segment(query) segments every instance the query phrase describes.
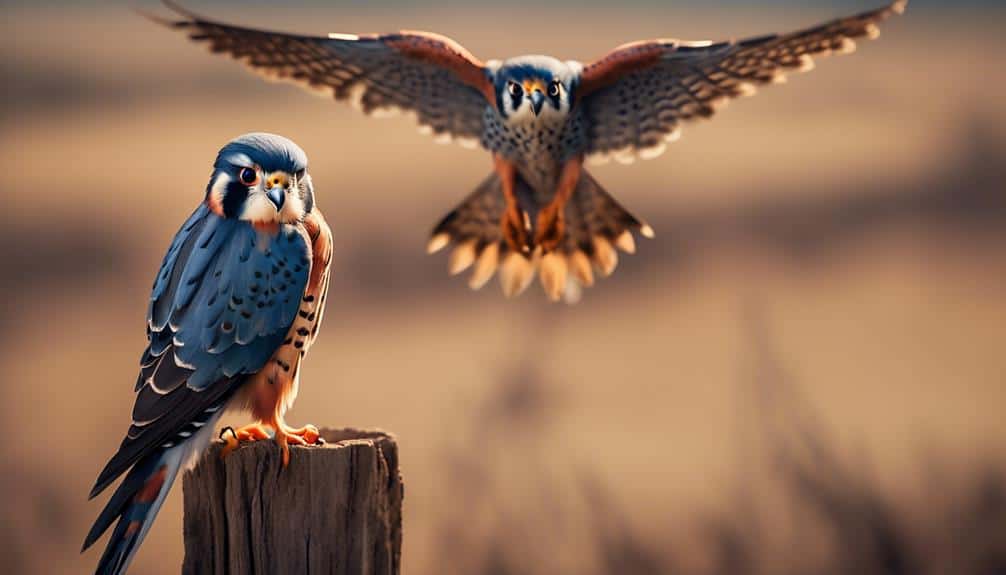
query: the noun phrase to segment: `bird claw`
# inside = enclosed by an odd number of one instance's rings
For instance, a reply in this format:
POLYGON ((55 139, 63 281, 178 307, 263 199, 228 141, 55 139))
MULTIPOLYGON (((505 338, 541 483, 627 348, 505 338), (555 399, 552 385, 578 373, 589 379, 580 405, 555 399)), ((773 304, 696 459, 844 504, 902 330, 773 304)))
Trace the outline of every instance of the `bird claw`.
POLYGON ((286 433, 294 436, 304 441, 304 445, 314 445, 318 444, 321 437, 318 429, 315 425, 308 424, 301 428, 297 429, 287 429, 286 433))
POLYGON ((219 435, 219 439, 223 440, 225 444, 220 453, 220 458, 223 459, 225 458, 238 447, 239 443, 236 432, 233 427, 227 426, 222 428, 219 435), (227 432, 230 432, 230 437, 227 436, 227 432))
POLYGON ((236 429, 229 426, 222 428, 219 436, 225 443, 220 455, 222 459, 238 448, 241 442, 255 441, 273 438, 281 450, 283 467, 288 466, 290 458, 289 444, 302 446, 319 445, 324 443, 317 428, 313 425, 308 425, 295 429, 280 425, 275 426, 266 424, 256 423, 236 429), (272 436, 267 430, 267 426, 276 430, 272 436))
POLYGON ((324 443, 316 426, 309 425, 296 429, 286 428, 278 429, 275 436, 275 440, 281 451, 282 461, 284 468, 288 466, 290 459, 289 446, 290 444, 302 446, 318 445, 324 443))
POLYGON ((222 428, 218 437, 226 443, 220 454, 221 459, 225 458, 231 453, 238 448, 241 442, 253 441, 267 439, 271 437, 264 424, 255 423, 235 429, 229 426, 222 428))
POLYGON ((513 208, 508 208, 504 213, 501 220, 501 227, 504 238, 512 252, 528 254, 531 250, 530 238, 529 234, 530 230, 530 219, 527 212, 515 207, 513 208))
POLYGON ((220 440, 229 441, 225 436, 228 432, 232 435, 232 439, 236 440, 237 436, 236 432, 233 427, 229 426, 224 426, 220 431, 219 436, 218 436, 220 440))
POLYGON ((549 253, 557 250, 565 234, 565 224, 563 214, 563 206, 553 204, 549 204, 542 209, 539 213, 537 219, 536 231, 534 243, 542 248, 543 253, 549 253))

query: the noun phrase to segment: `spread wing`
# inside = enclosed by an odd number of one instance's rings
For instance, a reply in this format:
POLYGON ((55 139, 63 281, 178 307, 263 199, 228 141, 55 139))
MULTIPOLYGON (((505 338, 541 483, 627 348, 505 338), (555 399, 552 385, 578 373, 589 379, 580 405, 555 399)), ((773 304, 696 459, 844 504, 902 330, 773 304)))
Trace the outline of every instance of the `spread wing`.
POLYGON ((220 218, 202 204, 181 228, 170 247, 153 286, 147 321, 149 345, 142 356, 131 425, 120 447, 100 475, 91 496, 96 495, 143 456, 160 447, 178 443, 195 433, 231 396, 245 375, 259 371, 286 337, 293 322, 311 270, 310 252, 303 232, 285 225, 275 237, 261 235, 245 222, 220 218))
POLYGON ((682 121, 712 116, 718 106, 732 98, 753 93, 756 86, 784 80, 785 72, 810 70, 813 66, 812 56, 852 52, 855 38, 878 36, 877 23, 905 9, 908 0, 898 0, 885 7, 844 18, 794 33, 715 43, 656 40, 627 44, 584 67, 578 94, 590 122, 589 142, 585 153, 603 157, 612 156, 621 161, 631 161, 636 153, 643 158, 657 156, 663 151, 665 143, 677 139, 682 121))
POLYGON ((213 52, 224 53, 244 62, 260 74, 332 92, 336 100, 351 100, 367 114, 382 111, 402 111, 414 113, 422 129, 433 133, 443 140, 458 139, 463 143, 476 143, 483 133, 483 112, 489 104, 495 104, 495 90, 486 67, 460 45, 449 38, 429 33, 406 31, 392 34, 359 36, 333 34, 326 38, 282 33, 238 27, 205 19, 165 0, 166 4, 184 17, 180 20, 166 23, 187 33, 192 40, 207 43, 213 52))

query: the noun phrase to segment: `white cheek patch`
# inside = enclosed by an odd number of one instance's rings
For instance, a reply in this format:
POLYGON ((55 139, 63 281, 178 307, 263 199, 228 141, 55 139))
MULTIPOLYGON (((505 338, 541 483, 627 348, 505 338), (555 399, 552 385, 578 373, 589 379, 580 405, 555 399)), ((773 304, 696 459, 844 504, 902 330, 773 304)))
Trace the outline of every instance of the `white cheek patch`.
POLYGON ((300 194, 295 187, 290 190, 285 192, 286 196, 283 208, 278 215, 281 222, 286 223, 291 223, 299 221, 303 218, 305 209, 304 202, 300 194))
POLYGON ((212 185, 210 192, 211 205, 222 206, 227 187, 232 181, 228 173, 221 173, 216 179, 212 185))
POLYGON ((279 214, 276 210, 274 205, 266 196, 264 192, 259 189, 250 190, 242 213, 239 219, 259 223, 266 223, 277 222, 279 219, 279 214))

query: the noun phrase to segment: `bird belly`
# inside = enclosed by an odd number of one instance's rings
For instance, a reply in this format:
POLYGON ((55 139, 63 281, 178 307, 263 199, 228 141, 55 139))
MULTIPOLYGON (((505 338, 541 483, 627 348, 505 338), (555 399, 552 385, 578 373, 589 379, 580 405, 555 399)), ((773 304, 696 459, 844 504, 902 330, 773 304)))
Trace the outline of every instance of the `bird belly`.
POLYGON ((302 360, 315 339, 319 330, 330 277, 331 251, 331 235, 319 212, 305 221, 305 230, 312 239, 312 273, 295 318, 283 342, 262 369, 250 376, 248 382, 241 387, 236 403, 250 411, 256 420, 269 423, 282 419, 283 414, 292 406, 299 390, 299 368, 302 360))
POLYGON ((540 137, 532 135, 526 139, 518 140, 518 145, 511 148, 501 155, 514 164, 519 175, 535 192, 535 200, 539 202, 546 201, 553 195, 557 184, 560 170, 559 158, 555 151, 554 143, 540 137))
POLYGON ((493 113, 486 116, 483 145, 495 154, 513 163, 521 177, 535 192, 535 201, 541 203, 549 201, 554 194, 563 162, 577 152, 578 135, 583 130, 583 124, 578 114, 567 120, 551 120, 546 119, 510 124, 493 113))
POLYGON ((263 368, 251 376, 241 390, 244 397, 240 399, 256 420, 268 422, 281 417, 291 407, 296 398, 299 386, 299 368, 308 348, 313 341, 320 318, 315 308, 302 307, 286 338, 263 368))

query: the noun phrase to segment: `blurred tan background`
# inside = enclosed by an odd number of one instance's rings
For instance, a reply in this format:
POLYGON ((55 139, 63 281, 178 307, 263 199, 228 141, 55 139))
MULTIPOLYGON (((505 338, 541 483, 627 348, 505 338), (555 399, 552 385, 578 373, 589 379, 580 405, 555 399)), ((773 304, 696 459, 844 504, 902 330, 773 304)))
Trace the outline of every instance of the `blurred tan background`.
MULTIPOLYGON (((770 572, 850 554, 828 534, 810 538, 775 489, 779 444, 820 433, 837 460, 887 505, 923 552, 933 539, 957 549, 939 530, 972 513, 971 529, 1004 544, 989 551, 1006 570, 1006 496, 992 479, 991 498, 963 505, 975 475, 999 477, 1006 448, 1006 80, 1006 11, 995 3, 917 2, 851 56, 821 60, 816 70, 730 106, 709 122, 687 126, 682 139, 656 160, 591 168, 596 178, 658 233, 573 307, 547 304, 537 285, 516 301, 504 301, 495 282, 475 294, 445 272, 445 257, 423 254, 429 228, 489 172, 486 154, 432 143, 406 119, 375 120, 286 84, 270 84, 116 4, 5 4, 0 36, 5 83, 0 152, 6 160, 4 227, 0 228, 3 446, 0 450, 0 552, 12 573, 87 573, 101 553, 78 554, 79 544, 105 498, 87 503, 86 492, 128 425, 150 281, 176 228, 200 200, 215 152, 230 138, 249 131, 272 131, 295 139, 309 154, 319 202, 335 232, 336 258, 326 324, 304 371, 292 423, 383 428, 398 434, 406 486, 405 565, 406 573, 661 572, 673 565, 681 572, 770 572), (742 549, 781 549, 779 555, 755 560, 742 549), (776 436, 766 430, 789 418, 803 422, 776 436), (728 536, 722 525, 760 525, 728 536), (944 503, 951 519, 926 513, 944 503), (742 543, 753 531, 771 540, 742 543)), ((625 41, 650 37, 716 39, 790 30, 876 5, 867 1, 498 3, 302 2, 279 7, 263 2, 192 0, 186 6, 222 20, 308 33, 430 29, 452 36, 484 60, 531 52, 588 60, 625 41)), ((182 551, 180 482, 137 556, 133 573, 178 573, 182 551)), ((840 477, 818 454, 805 469, 829 478, 840 477)))

